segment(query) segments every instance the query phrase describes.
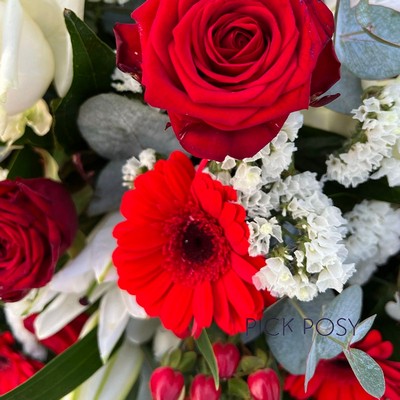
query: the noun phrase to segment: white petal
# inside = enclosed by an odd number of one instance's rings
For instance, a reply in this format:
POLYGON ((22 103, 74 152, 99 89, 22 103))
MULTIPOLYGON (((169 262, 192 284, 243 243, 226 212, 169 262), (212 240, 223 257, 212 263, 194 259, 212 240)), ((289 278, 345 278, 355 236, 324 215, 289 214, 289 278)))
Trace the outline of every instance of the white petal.
POLYGON ((82 298, 82 293, 61 293, 35 320, 34 325, 36 334, 39 339, 44 339, 56 333, 83 312, 109 289, 109 285, 102 285, 95 288, 89 296, 88 301, 88 305, 82 305, 78 302, 82 298))
POLYGON ((130 318, 128 325, 126 329, 126 337, 132 342, 136 344, 141 344, 149 341, 154 334, 156 330, 160 323, 158 319, 154 318, 146 319, 147 320, 141 319, 130 318))
POLYGON ((96 277, 99 282, 108 281, 117 281, 117 275, 114 267, 111 261, 112 254, 116 246, 116 242, 112 235, 113 230, 116 224, 123 220, 123 218, 119 212, 108 214, 97 226, 96 226, 88 239, 89 243, 87 247, 90 255, 90 263, 95 273, 96 277))
MULTIPOLYGON (((59 96, 63 97, 68 91, 72 81, 73 72, 72 57, 72 47, 70 37, 66 27, 63 12, 64 7, 57 1, 53 0, 21 0, 24 8, 35 21, 43 32, 51 48, 55 62, 54 83, 59 96)), ((79 13, 81 13, 82 5, 79 5, 79 13)))
POLYGON ((84 0, 56 0, 56 1, 62 9, 68 9, 73 11, 79 18, 83 19, 85 2, 84 0))
POLYGON ((176 336, 170 331, 166 329, 160 325, 157 330, 153 342, 153 354, 157 360, 161 360, 164 354, 170 351, 175 349, 180 345, 181 339, 176 336))
POLYGON ((103 361, 105 363, 125 329, 129 319, 129 315, 123 302, 119 288, 115 286, 106 293, 101 300, 100 305, 99 325, 98 332, 98 342, 100 354, 103 361))
POLYGON ((144 319, 148 318, 148 316, 144 309, 138 304, 136 300, 136 296, 132 295, 131 296, 128 292, 121 290, 122 294, 125 305, 129 313, 132 317, 140 319, 144 319))
POLYGON ((138 377, 141 369, 144 357, 140 348, 127 340, 126 339, 120 348, 107 363, 86 381, 68 397, 64 397, 64 400, 124 400, 138 377))
MULTIPOLYGON (((13 29, 7 28, 9 21, 5 20, 4 15, 4 4, 0 2, 0 10, 1 26, 3 27, 1 69, 0 76, 0 85, 9 84, 11 79, 15 82, 14 86, 8 90, 5 108, 7 114, 11 115, 16 114, 32 107, 44 94, 48 88, 54 76, 54 58, 49 45, 41 30, 25 11, 23 12, 21 37, 16 48, 15 43, 16 38, 15 33, 19 21, 13 18, 10 25, 13 29), (9 56, 10 51, 14 54, 11 62, 9 56), (18 55, 17 63, 15 63, 15 55, 18 55), (13 68, 13 73, 9 73, 9 68, 13 68), (17 75, 15 78, 15 71, 17 75)), ((19 0, 14 0, 7 2, 10 4, 19 4, 19 0)))
POLYGON ((68 293, 83 293, 88 290, 89 286, 93 283, 95 278, 90 263, 91 262, 89 246, 86 246, 77 257, 68 262, 59 272, 57 272, 49 284, 52 290, 68 293))
POLYGON ((396 292, 395 297, 396 302, 392 301, 388 302, 385 306, 385 310, 388 315, 393 319, 399 321, 400 321, 400 292, 396 292))
POLYGON ((12 332, 14 337, 22 344, 24 353, 25 353, 36 359, 43 360, 47 357, 47 351, 38 341, 35 335, 26 329, 23 322, 23 318, 17 314, 15 314, 13 309, 9 305, 13 303, 6 303, 4 309, 5 314, 7 322, 12 332))

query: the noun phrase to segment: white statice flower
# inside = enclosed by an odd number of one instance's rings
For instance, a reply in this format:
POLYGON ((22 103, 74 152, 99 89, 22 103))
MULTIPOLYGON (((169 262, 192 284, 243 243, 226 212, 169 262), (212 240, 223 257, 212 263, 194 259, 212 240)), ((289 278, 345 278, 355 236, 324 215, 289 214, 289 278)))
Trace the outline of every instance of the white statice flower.
POLYGON ((157 160, 155 150, 149 148, 144 150, 139 154, 138 158, 132 157, 126 161, 122 168, 123 183, 121 184, 129 188, 133 188, 133 183, 136 177, 142 173, 153 168, 157 160))
POLYGON ((239 191, 244 194, 250 196, 260 189, 262 184, 261 177, 262 170, 259 167, 242 162, 239 166, 236 171, 235 175, 231 179, 231 184, 235 190, 239 191))
POLYGON ((250 232, 250 236, 249 243, 250 241, 249 254, 251 256, 262 255, 267 256, 269 252, 270 246, 270 242, 271 238, 275 238, 279 243, 283 243, 281 227, 275 217, 273 217, 268 220, 264 218, 260 217, 256 217, 248 223, 249 228, 250 232))
POLYGON ((123 92, 142 93, 142 87, 139 82, 137 82, 130 74, 122 72, 117 67, 111 76, 112 80, 111 86, 119 92, 123 92))
POLYGON ((378 266, 386 263, 389 257, 397 253, 400 249, 400 209, 396 209, 390 204, 385 202, 372 200, 365 200, 354 207, 353 210, 345 214, 348 224, 349 233, 345 243, 348 253, 347 261, 356 265, 356 273, 351 277, 350 282, 354 284, 365 284, 371 276, 376 270, 378 266))
MULTIPOLYGON (((273 290, 274 295, 280 297, 285 295, 289 297, 295 297, 302 301, 310 301, 319 293, 331 288, 341 292, 345 284, 354 271, 354 264, 346 262, 347 252, 343 242, 347 231, 346 226, 346 221, 342 216, 340 211, 322 191, 322 183, 316 179, 316 175, 310 172, 293 175, 274 183, 270 188, 268 194, 275 194, 274 197, 279 199, 277 207, 270 214, 280 215, 280 220, 286 221, 281 224, 281 237, 284 243, 277 242, 271 251, 272 256, 278 253, 279 257, 266 258, 266 266, 253 276, 256 286, 273 290), (279 273, 283 276, 283 281, 291 283, 286 286, 280 284, 279 273), (271 260, 273 260, 273 270, 269 271, 271 260)), ((255 255, 265 254, 266 245, 261 243, 256 246, 259 233, 250 221, 250 244, 253 250, 260 249, 258 254, 254 251, 255 255)))
POLYGON ((400 160, 400 78, 388 82, 383 88, 375 88, 375 95, 364 99, 362 104, 358 109, 352 110, 353 118, 359 121, 358 129, 351 138, 346 150, 336 155, 331 154, 326 162, 327 168, 326 179, 335 180, 347 187, 355 187, 371 178, 376 179, 387 177, 390 186, 400 186, 400 174, 399 170, 400 160))

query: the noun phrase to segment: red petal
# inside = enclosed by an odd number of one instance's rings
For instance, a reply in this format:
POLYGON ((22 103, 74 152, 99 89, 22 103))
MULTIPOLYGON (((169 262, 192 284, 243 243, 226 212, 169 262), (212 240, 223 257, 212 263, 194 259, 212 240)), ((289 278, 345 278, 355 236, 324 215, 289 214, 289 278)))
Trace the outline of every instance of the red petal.
POLYGON ((255 126, 240 130, 220 130, 200 121, 184 119, 176 114, 169 113, 172 125, 175 133, 183 148, 196 157, 223 161, 226 156, 229 155, 234 158, 241 159, 253 156, 274 138, 278 134, 288 115, 283 116, 274 120, 255 126))
POLYGON ((137 81, 141 82, 142 72, 141 66, 142 62, 142 58, 140 40, 139 29, 137 24, 125 24, 117 23, 114 28, 114 32, 116 40, 117 56, 117 66, 121 71, 132 74, 137 81))

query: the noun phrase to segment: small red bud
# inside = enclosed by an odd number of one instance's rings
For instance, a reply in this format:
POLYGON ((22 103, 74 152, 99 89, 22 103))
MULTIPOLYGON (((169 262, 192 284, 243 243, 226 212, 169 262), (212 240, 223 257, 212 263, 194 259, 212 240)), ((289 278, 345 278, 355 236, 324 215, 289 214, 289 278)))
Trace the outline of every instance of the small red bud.
POLYGON ((280 384, 278 376, 274 370, 270 369, 264 369, 255 372, 249 375, 247 380, 249 389, 252 396, 252 399, 257 400, 280 400, 280 384))
POLYGON ((205 400, 203 399, 212 400, 219 400, 221 395, 221 387, 217 390, 215 386, 214 379, 205 375, 199 374, 195 376, 195 377, 192 383, 190 391, 190 400, 205 400))
POLYGON ((240 359, 240 353, 237 347, 230 343, 225 344, 221 343, 215 343, 213 346, 213 350, 217 361, 219 374, 219 378, 226 379, 231 378, 234 374, 238 366, 240 359))
POLYGON ((171 367, 160 367, 154 370, 150 378, 150 388, 153 400, 179 400, 183 399, 185 390, 184 385, 184 378, 181 372, 173 370, 171 367))

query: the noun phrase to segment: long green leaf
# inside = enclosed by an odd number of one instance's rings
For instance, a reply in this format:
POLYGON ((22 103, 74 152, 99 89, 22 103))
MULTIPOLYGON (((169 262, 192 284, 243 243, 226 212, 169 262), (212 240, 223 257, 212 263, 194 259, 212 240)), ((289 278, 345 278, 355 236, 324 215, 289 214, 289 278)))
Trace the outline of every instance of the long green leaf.
POLYGON ((97 335, 96 328, 88 334, 50 362, 27 381, 13 390, 2 396, 0 396, 0 400, 58 400, 69 393, 96 372, 102 365, 98 350, 96 335, 97 335))
POLYGON ((217 362, 213 351, 211 343, 207 334, 206 330, 204 329, 199 337, 196 341, 198 347, 200 351, 207 363, 210 369, 212 375, 214 379, 215 385, 218 390, 219 386, 219 375, 217 362))
POLYGON ((73 50, 73 81, 70 89, 66 96, 62 99, 58 99, 52 102, 52 108, 55 115, 55 121, 53 129, 58 141, 59 141, 67 152, 79 150, 84 146, 84 142, 80 135, 77 123, 77 118, 80 105, 88 98, 103 92, 110 91, 111 75, 115 67, 115 54, 106 44, 99 39, 93 31, 70 10, 66 10, 64 14, 67 28, 71 38, 73 50))

